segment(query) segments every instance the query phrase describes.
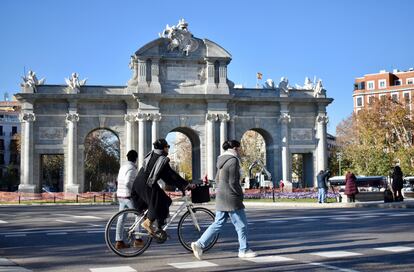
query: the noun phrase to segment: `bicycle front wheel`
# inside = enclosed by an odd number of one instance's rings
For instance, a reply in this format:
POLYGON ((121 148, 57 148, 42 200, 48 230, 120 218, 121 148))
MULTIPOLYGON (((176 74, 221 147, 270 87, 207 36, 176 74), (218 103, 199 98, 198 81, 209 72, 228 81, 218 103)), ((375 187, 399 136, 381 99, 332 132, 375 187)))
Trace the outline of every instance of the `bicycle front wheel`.
POLYGON ((112 216, 108 222, 105 229, 105 241, 109 249, 116 254, 123 257, 133 257, 141 254, 151 245, 152 237, 147 232, 147 231, 140 226, 144 219, 144 215, 140 214, 136 209, 125 209, 112 216))
MULTIPOLYGON (((179 240, 183 247, 189 251, 192 251, 191 246, 191 242, 197 241, 205 231, 214 221, 215 217, 214 213, 209 210, 205 208, 200 207, 192 208, 194 216, 188 211, 184 213, 180 220, 178 224, 178 236, 179 240)), ((211 241, 202 251, 206 251, 213 247, 217 241, 219 235, 217 234, 211 241)))

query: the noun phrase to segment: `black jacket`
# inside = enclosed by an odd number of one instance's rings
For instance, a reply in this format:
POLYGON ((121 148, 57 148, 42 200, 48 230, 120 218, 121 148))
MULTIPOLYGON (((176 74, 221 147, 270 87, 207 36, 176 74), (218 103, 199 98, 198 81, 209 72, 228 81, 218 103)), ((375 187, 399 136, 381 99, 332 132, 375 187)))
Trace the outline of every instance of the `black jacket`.
POLYGON ((321 173, 320 172, 317 176, 317 182, 318 188, 321 188, 328 189, 327 177, 328 178, 330 174, 329 170, 321 173))

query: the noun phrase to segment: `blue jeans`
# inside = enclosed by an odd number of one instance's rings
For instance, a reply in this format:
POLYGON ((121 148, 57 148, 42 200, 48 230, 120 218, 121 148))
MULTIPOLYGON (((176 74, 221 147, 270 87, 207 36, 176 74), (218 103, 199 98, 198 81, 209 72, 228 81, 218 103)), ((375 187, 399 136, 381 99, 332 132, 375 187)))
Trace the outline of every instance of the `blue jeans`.
POLYGON ((198 240, 197 243, 201 248, 205 248, 205 246, 209 244, 216 234, 218 234, 223 227, 229 217, 234 226, 236 230, 238 235, 239 247, 239 252, 245 252, 248 250, 247 233, 247 220, 244 209, 239 209, 239 210, 224 212, 226 211, 216 211, 215 221, 212 223, 198 240))
POLYGON ((326 189, 324 188, 318 188, 318 202, 321 203, 325 203, 326 201, 326 189))
MULTIPOLYGON (((118 217, 118 220, 116 228, 116 241, 123 241, 124 237, 124 229, 123 231, 124 226, 124 222, 126 214, 121 215, 123 216, 118 217)), ((122 198, 118 198, 119 204, 119 211, 130 208, 134 208, 133 203, 131 199, 122 198)))

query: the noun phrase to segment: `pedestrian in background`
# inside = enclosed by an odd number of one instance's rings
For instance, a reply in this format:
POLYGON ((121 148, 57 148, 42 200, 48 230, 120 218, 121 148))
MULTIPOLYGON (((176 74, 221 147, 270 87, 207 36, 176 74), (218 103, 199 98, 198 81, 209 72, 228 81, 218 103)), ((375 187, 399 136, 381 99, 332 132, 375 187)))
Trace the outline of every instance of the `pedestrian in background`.
POLYGON ((392 187, 394 195, 394 201, 403 201, 403 198, 401 190, 402 190, 403 186, 403 173, 400 167, 399 165, 395 166, 392 175, 392 187))
POLYGON ((327 179, 328 179, 330 175, 330 171, 328 170, 324 171, 322 170, 318 173, 317 177, 318 195, 318 203, 325 203, 326 201, 326 195, 328 188, 328 184, 327 179))
MULTIPOLYGON (((133 202, 131 198, 131 192, 134 181, 137 175, 137 169, 136 162, 138 157, 138 153, 134 150, 130 150, 127 154, 127 160, 122 166, 119 171, 117 179, 117 196, 119 203, 119 211, 126 209, 134 208, 133 202)), ((118 220, 116 230, 116 243, 115 245, 116 249, 130 248, 128 244, 124 243, 124 235, 123 228, 124 224, 125 216, 118 217, 118 220)), ((134 246, 138 247, 143 245, 143 241, 140 239, 136 239, 134 242, 134 246)))
POLYGON ((359 193, 356 182, 356 176, 350 171, 348 171, 345 178, 345 193, 347 196, 348 202, 355 202, 355 195, 359 193))
POLYGON ((247 240, 247 229, 248 225, 243 202, 243 193, 240 182, 240 142, 234 140, 224 142, 222 146, 225 151, 217 160, 217 173, 215 179, 217 185, 216 194, 216 213, 215 220, 196 242, 191 243, 191 247, 196 258, 200 260, 205 246, 212 239, 221 231, 228 218, 230 218, 238 234, 239 248, 238 258, 252 258, 256 257, 256 253, 250 249, 247 240))

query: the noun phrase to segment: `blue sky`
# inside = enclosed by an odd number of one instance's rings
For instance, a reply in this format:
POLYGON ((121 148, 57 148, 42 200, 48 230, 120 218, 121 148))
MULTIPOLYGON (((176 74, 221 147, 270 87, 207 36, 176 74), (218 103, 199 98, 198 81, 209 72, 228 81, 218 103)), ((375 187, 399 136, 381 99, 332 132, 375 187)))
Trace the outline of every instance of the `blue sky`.
POLYGON ((155 39, 167 24, 177 24, 179 18, 185 18, 189 23, 189 29, 197 37, 210 39, 227 49, 232 55, 233 59, 228 68, 229 80, 252 87, 256 84, 256 72, 263 72, 263 79, 271 78, 278 82, 282 76, 288 77, 291 84, 303 84, 305 76, 322 78, 329 97, 336 99, 328 108, 330 120, 328 131, 334 134, 336 125, 353 111, 352 92, 354 79, 365 74, 394 69, 407 70, 414 65, 413 45, 414 41, 413 18, 414 0, 352 0, 226 1, 187 1, 81 0, 41 0, 35 1, 13 0, 1 0, 0 8, 0 95, 7 91, 11 94, 19 91, 19 86, 24 70, 33 69, 39 78, 46 77, 47 84, 64 84, 64 78, 77 71, 81 78, 88 78, 88 85, 125 85, 131 74, 128 65, 130 55, 146 43, 155 39))

